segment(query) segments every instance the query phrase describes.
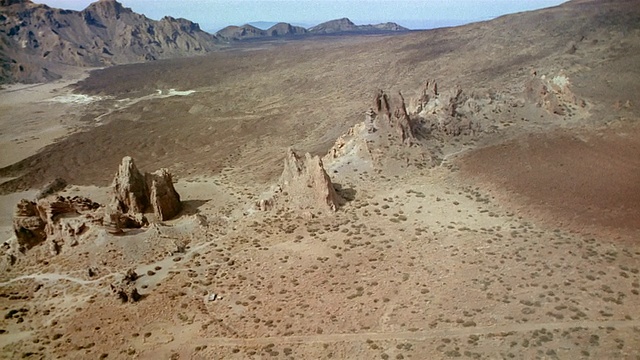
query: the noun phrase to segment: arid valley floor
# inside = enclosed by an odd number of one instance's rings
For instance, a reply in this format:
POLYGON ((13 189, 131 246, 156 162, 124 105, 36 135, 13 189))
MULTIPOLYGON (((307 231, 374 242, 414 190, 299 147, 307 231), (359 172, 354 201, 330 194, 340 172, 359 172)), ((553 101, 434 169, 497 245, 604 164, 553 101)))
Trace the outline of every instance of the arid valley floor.
POLYGON ((64 79, 45 84, 4 86, 0 94, 0 239, 4 243, 0 271, 0 358, 121 359, 428 359, 451 358, 492 359, 640 359, 640 36, 640 1, 584 1, 464 26, 396 35, 326 36, 315 39, 252 42, 202 56, 89 70, 71 69, 64 79), (59 195, 87 197, 105 206, 109 201, 112 181, 124 156, 131 156, 142 171, 170 170, 184 208, 176 218, 114 235, 98 224, 59 245, 55 256, 45 244, 15 252, 12 219, 19 200, 34 198, 43 185, 61 176, 69 184, 59 195), (319 156, 342 201, 335 213, 286 191, 271 210, 255 205, 279 181, 288 149, 319 156), (378 88, 390 96, 396 119, 405 107, 413 135, 369 129, 370 107, 381 117, 385 107, 375 109, 378 88), (122 282, 130 268, 140 277, 131 280, 142 299, 125 303, 111 292, 111 284, 122 282))

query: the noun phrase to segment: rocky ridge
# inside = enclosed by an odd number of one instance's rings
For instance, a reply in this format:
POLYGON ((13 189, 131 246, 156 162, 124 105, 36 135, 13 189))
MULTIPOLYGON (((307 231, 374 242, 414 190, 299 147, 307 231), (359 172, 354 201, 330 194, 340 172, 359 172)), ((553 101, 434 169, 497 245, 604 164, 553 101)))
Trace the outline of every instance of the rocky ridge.
POLYGON ((347 18, 341 18, 322 23, 308 29, 309 32, 313 34, 333 34, 353 32, 394 32, 407 31, 410 30, 395 23, 390 22, 371 25, 372 24, 364 25, 357 25, 347 18))
POLYGON ((370 25, 356 25, 347 18, 343 18, 325 22, 307 29, 282 22, 276 24, 265 30, 260 29, 254 26, 247 24, 240 26, 229 26, 217 32, 216 36, 220 39, 228 41, 232 41, 278 37, 309 35, 317 35, 355 33, 375 33, 398 32, 404 32, 410 30, 392 22, 370 25))
POLYGON ((43 243, 47 243, 52 255, 58 254, 63 245, 75 246, 81 240, 81 236, 93 228, 105 228, 109 233, 120 234, 124 229, 146 227, 149 223, 144 212, 151 207, 156 220, 163 221, 175 217, 181 209, 180 197, 173 186, 171 174, 165 168, 144 176, 137 168, 132 158, 124 157, 111 186, 112 196, 111 202, 106 206, 97 203, 87 198, 77 196, 71 197, 58 196, 54 193, 33 201, 23 199, 17 204, 13 220, 13 227, 17 243, 14 250, 23 252, 43 243))
POLYGON ((23 1, 9 1, 4 4, 0 24, 0 77, 0 83, 17 82, 38 82, 51 80, 61 77, 55 70, 60 66, 72 66, 97 67, 203 54, 216 49, 216 37, 201 30, 197 24, 187 20, 165 17, 158 21, 152 20, 125 7, 115 0, 100 0, 89 5, 86 9, 79 11, 57 9, 25 0, 23 1))
POLYGON ((222 40, 231 41, 270 37, 275 37, 294 36, 307 34, 308 30, 302 27, 282 22, 276 24, 265 30, 260 29, 254 26, 247 24, 240 26, 228 26, 217 32, 215 36, 222 40))

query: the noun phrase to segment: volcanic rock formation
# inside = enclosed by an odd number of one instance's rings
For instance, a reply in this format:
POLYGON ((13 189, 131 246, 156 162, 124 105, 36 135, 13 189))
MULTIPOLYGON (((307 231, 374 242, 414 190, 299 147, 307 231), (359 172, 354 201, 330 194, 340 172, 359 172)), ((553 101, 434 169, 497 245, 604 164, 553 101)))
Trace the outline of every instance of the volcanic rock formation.
POLYGON ((309 210, 313 209, 332 212, 337 210, 343 200, 336 192, 330 178, 324 168, 323 163, 319 156, 313 156, 307 153, 302 157, 289 148, 284 161, 284 168, 278 184, 269 195, 264 197, 255 206, 261 210, 269 210, 275 207, 285 207, 291 210, 309 210))
POLYGON ((390 22, 372 25, 357 25, 355 24, 347 18, 342 18, 325 22, 308 29, 309 33, 314 34, 330 34, 347 33, 360 32, 364 33, 369 32, 390 32, 406 31, 410 30, 395 23, 390 22))
POLYGON ((488 97, 480 98, 476 96, 468 96, 459 86, 445 91, 439 91, 437 82, 433 80, 425 82, 421 95, 412 101, 411 110, 411 116, 421 123, 421 130, 429 135, 441 137, 454 137, 462 135, 475 135, 481 131, 481 126, 476 115, 486 106, 490 104, 493 100, 488 97))
POLYGON ((228 41, 237 40, 253 39, 288 36, 311 35, 339 34, 346 33, 379 33, 408 31, 410 30, 395 23, 390 22, 372 25, 356 25, 347 18, 342 18, 329 21, 307 29, 282 22, 276 24, 265 30, 261 29, 249 24, 238 26, 227 26, 216 33, 217 38, 228 41))
POLYGON ((168 170, 163 168, 153 173, 147 175, 147 180, 150 190, 150 202, 157 219, 162 220, 168 220, 176 216, 182 208, 179 195, 176 191, 173 185, 172 177, 168 170))
POLYGON ((13 228, 20 248, 27 250, 47 240, 52 254, 57 254, 63 244, 76 245, 79 237, 92 225, 101 223, 101 216, 98 211, 101 206, 87 198, 79 197, 57 197, 43 198, 35 202, 23 199, 17 205, 13 221, 13 228))
POLYGON ((153 173, 143 175, 137 168, 132 157, 125 156, 112 183, 112 198, 105 215, 105 221, 116 228, 123 227, 140 227, 145 225, 146 221, 143 215, 150 205, 156 217, 160 221, 168 220, 176 216, 181 210, 180 197, 173 186, 172 177, 167 169, 161 169, 153 173))
POLYGON ((14 213, 13 222, 13 227, 19 246, 22 248, 28 249, 43 242, 46 238, 45 228, 46 224, 39 214, 36 203, 25 199, 22 199, 17 205, 14 213))
POLYGON ((144 213, 150 203, 149 198, 149 192, 145 176, 140 173, 131 157, 125 156, 122 161, 112 183, 112 204, 114 204, 116 209, 124 213, 144 213))
POLYGON ((421 123, 413 120, 407 109, 404 98, 400 92, 392 98, 380 89, 374 96, 373 106, 365 114, 365 120, 349 129, 347 133, 338 138, 333 146, 324 158, 325 163, 333 171, 338 171, 342 168, 349 167, 362 171, 390 169, 398 169, 411 165, 421 168, 435 165, 435 158, 425 143, 425 137, 421 135, 421 123))
POLYGON ((399 92, 394 98, 390 99, 388 95, 381 90, 379 90, 374 99, 374 116, 372 122, 376 129, 389 127, 394 129, 402 143, 406 145, 411 145, 415 138, 410 118, 407 111, 403 95, 399 92))

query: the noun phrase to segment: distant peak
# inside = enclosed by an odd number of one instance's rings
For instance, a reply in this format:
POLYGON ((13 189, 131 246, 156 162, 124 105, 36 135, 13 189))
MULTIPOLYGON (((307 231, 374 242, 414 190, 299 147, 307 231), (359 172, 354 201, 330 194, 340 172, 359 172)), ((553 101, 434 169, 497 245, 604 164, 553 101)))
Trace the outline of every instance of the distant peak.
POLYGON ((112 11, 118 14, 125 11, 132 11, 125 7, 119 2, 116 0, 99 0, 92 3, 86 9, 104 9, 108 11, 112 11))
POLYGON ((327 23, 339 23, 354 24, 350 19, 345 17, 346 18, 341 18, 333 20, 328 21, 327 23))

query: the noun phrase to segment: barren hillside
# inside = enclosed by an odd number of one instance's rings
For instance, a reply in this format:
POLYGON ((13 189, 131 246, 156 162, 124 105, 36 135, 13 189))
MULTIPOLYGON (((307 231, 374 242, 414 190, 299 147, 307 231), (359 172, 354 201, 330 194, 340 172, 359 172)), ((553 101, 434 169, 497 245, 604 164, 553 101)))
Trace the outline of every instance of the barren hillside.
POLYGON ((298 358, 390 359, 469 358, 627 359, 639 356, 640 237, 640 111, 640 1, 580 1, 460 27, 396 35, 318 37, 287 42, 246 43, 204 56, 104 68, 76 82, 6 88, 0 96, 0 151, 0 163, 0 233, 6 240, 0 260, 0 306, 6 314, 0 322, 1 357, 229 359, 298 358))

